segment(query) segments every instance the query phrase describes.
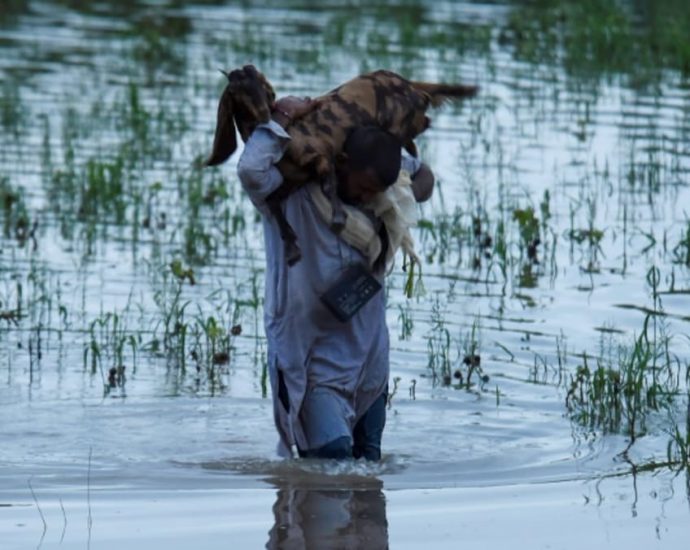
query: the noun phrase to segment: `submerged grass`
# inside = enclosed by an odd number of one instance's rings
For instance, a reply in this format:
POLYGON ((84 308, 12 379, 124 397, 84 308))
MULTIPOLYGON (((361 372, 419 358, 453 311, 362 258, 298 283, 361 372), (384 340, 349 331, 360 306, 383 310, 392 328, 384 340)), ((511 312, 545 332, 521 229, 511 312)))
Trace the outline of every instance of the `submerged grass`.
POLYGON ((0 124, 6 132, 10 132, 16 136, 22 130, 22 125, 26 119, 26 106, 22 100, 20 88, 16 80, 12 79, 3 80, 0 90, 0 124))
POLYGON ((690 220, 688 220, 687 225, 678 243, 674 248, 673 251, 675 262, 690 268, 690 220))
POLYGON ((620 433, 626 436, 629 442, 625 455, 638 438, 651 433, 666 432, 670 437, 667 452, 670 466, 687 465, 688 435, 678 418, 678 406, 683 403, 688 406, 687 398, 690 381, 690 363, 684 362, 671 352, 671 339, 661 316, 663 312, 659 291, 660 273, 657 268, 650 268, 647 278, 651 288, 654 305, 652 312, 646 315, 641 332, 630 345, 621 344, 607 357, 597 359, 584 355, 581 363, 570 377, 566 397, 566 407, 572 419, 589 430, 605 433, 620 433))
POLYGON ((480 326, 478 318, 473 322, 469 332, 459 334, 457 338, 452 335, 445 319, 445 309, 437 296, 432 306, 431 315, 431 328, 427 336, 427 369, 434 384, 457 389, 471 390, 476 388, 483 390, 485 385, 489 380, 489 376, 482 370, 480 352, 480 326))
MULTIPOLYGON (((581 92, 612 75, 627 75, 631 84, 658 81, 669 68, 683 69, 687 53, 679 32, 689 10, 683 2, 624 2, 549 0, 510 4, 504 23, 465 17, 451 5, 417 1, 394 3, 358 1, 337 9, 299 4, 283 23, 290 38, 287 46, 263 31, 263 20, 248 6, 234 32, 202 37, 223 63, 254 60, 302 93, 315 76, 386 66, 412 77, 467 81, 467 68, 474 68, 485 87, 467 118, 448 107, 428 143, 467 142, 480 153, 458 152, 461 177, 474 187, 454 205, 442 198, 438 208, 427 209, 418 233, 434 288, 429 297, 417 296, 417 309, 398 304, 401 340, 415 342, 414 328, 430 320, 427 342, 428 371, 435 383, 469 389, 483 385, 478 321, 464 334, 451 329, 436 275, 466 284, 465 294, 482 298, 502 324, 512 305, 537 310, 548 283, 557 295, 555 256, 567 263, 565 247, 557 249, 556 235, 583 251, 585 273, 599 274, 604 249, 616 235, 614 221, 602 227, 601 194, 582 199, 584 188, 612 183, 598 181, 587 165, 575 198, 557 183, 539 192, 515 191, 529 179, 502 151, 512 139, 528 150, 539 138, 527 139, 534 116, 534 136, 555 120, 578 140, 563 163, 579 163, 597 128, 597 94, 581 92), (514 121, 517 128, 506 128, 501 109, 517 107, 530 121, 514 121), (563 228, 564 211, 572 212, 570 230, 563 228), (499 185, 497 200, 484 191, 499 185), (454 132, 467 123, 470 135, 454 132), (323 18, 309 23, 315 10, 323 18)), ((128 6, 127 60, 120 73, 92 64, 86 83, 104 85, 86 97, 44 95, 54 101, 54 112, 25 98, 36 91, 11 78, 3 81, 0 120, 7 134, 39 132, 2 160, 11 175, 0 180, 4 241, 27 242, 38 218, 52 239, 51 212, 61 222, 62 247, 131 244, 133 266, 162 265, 164 284, 154 286, 153 336, 137 334, 136 325, 124 329, 124 312, 115 310, 90 319, 82 312, 68 312, 75 330, 85 332, 89 369, 109 383, 109 368, 134 361, 131 337, 142 336, 135 351, 164 359, 170 371, 198 378, 200 387, 224 387, 234 351, 232 329, 243 315, 253 316, 254 334, 259 335, 261 275, 255 273, 257 220, 249 202, 239 196, 231 171, 199 171, 191 163, 209 143, 217 90, 210 90, 198 56, 194 21, 181 13, 159 18, 137 5, 128 6), (26 154, 42 146, 39 167, 47 198, 39 218, 23 187, 26 154), (209 272, 217 275, 214 288, 231 285, 232 299, 202 304, 190 286, 209 272), (254 273, 241 282, 226 283, 231 268, 254 273), (130 239, 121 228, 132 227, 130 239)), ((594 426, 640 434, 641 417, 630 418, 638 406, 663 408, 665 391, 660 377, 640 386, 641 398, 625 397, 639 385, 638 370, 653 374, 657 349, 647 340, 637 339, 628 351, 607 364, 588 357, 572 381, 576 386, 568 403, 585 413, 594 426), (606 399, 618 399, 618 408, 605 406, 606 399)), ((628 196, 649 195, 647 207, 673 183, 683 184, 685 175, 676 158, 683 152, 682 138, 664 133, 684 131, 680 121, 676 127, 633 128, 650 135, 629 137, 633 144, 616 192, 628 196)), ((8 298, 2 301, 0 319, 7 328, 20 324, 27 312, 8 298)), ((684 268, 690 265, 690 224, 672 249, 673 259, 684 268)), ((254 353, 266 394, 266 367, 260 344, 255 344, 254 353)), ((88 2, 70 2, 74 9, 89 11, 88 2)), ((656 216, 639 208, 636 219, 656 216)), ((268 5, 290 10, 276 0, 268 5)), ((317 85, 334 80, 322 76, 317 85)), ((92 253, 85 263, 99 259, 92 253)))
POLYGON ((3 234, 5 238, 15 239, 21 248, 30 239, 35 240, 35 236, 36 224, 32 221, 24 199, 23 189, 12 186, 8 177, 4 176, 0 176, 0 218, 2 222, 3 234))
POLYGON ((633 440, 647 433, 650 415, 668 409, 682 394, 681 378, 682 366, 678 360, 670 360, 668 339, 664 338, 660 341, 649 335, 649 315, 645 320, 642 332, 630 346, 620 345, 617 356, 612 361, 603 362, 584 356, 583 362, 572 376, 566 398, 566 406, 575 420, 582 425, 608 433, 623 433, 633 440), (589 365, 594 360, 597 366, 589 365))
POLYGON ((126 324, 127 306, 123 313, 111 312, 105 313, 93 320, 89 328, 90 340, 84 348, 83 355, 85 369, 89 368, 92 374, 100 374, 104 390, 104 395, 108 395, 113 389, 118 387, 124 390, 126 377, 125 372, 128 362, 131 366, 130 372, 136 373, 137 361, 137 355, 142 343, 142 337, 139 331, 127 328, 126 324), (129 357, 125 352, 129 347, 129 357), (126 360, 131 358, 131 362, 126 360))
POLYGON ((690 5, 682 0, 643 0, 635 2, 613 2, 609 0, 537 0, 527 3, 521 3, 514 8, 507 24, 501 34, 501 42, 512 47, 517 58, 539 63, 562 63, 566 70, 582 78, 594 78, 616 74, 628 75, 630 84, 636 85, 657 83, 663 76, 663 68, 677 68, 687 77, 690 73, 690 47, 684 31, 690 22, 690 5))

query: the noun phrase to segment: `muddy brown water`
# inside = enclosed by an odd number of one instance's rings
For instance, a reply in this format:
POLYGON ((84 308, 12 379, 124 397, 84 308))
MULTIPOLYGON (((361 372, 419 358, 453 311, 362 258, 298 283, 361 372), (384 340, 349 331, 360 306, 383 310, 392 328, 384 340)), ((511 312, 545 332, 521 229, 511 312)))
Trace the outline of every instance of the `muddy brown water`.
MULTIPOLYGON (((657 334, 670 336, 669 350, 681 367, 689 361, 690 282, 689 87, 677 65, 628 66, 577 48, 543 38, 570 28, 541 29, 541 42, 519 27, 535 15, 518 2, 377 2, 343 7, 339 2, 93 2, 26 0, 7 3, 0 11, 0 208, 0 539, 2 548, 52 547, 224 547, 503 548, 522 539, 531 548, 686 548, 690 491, 687 472, 649 466, 666 460, 670 425, 685 430, 686 384, 670 410, 650 415, 646 431, 627 452, 629 437, 572 422, 565 405, 568 387, 584 355, 610 362, 642 332, 648 312, 657 334), (316 95, 365 70, 385 67, 421 80, 460 80, 482 86, 478 99, 435 111, 432 128, 417 141, 439 184, 415 235, 423 259, 423 294, 406 299, 400 259, 388 282, 392 399, 380 465, 285 462, 276 459, 270 400, 264 394, 265 342, 262 327, 263 252, 259 222, 236 177, 236 157, 219 169, 199 171, 194 163, 209 152, 224 69, 252 62, 268 75, 279 94, 316 95), (453 374, 468 375, 464 356, 479 353, 484 382, 475 373, 468 391, 453 374), (513 214, 532 207, 537 226, 529 236, 513 214), (110 368, 123 364, 126 374, 104 393, 110 368), (180 283, 169 266, 176 260, 195 277, 180 283), (228 351, 229 360, 211 361, 213 353, 228 351), (536 235, 536 262, 527 248, 536 235)), ((645 14, 623 2, 622 12, 644 28, 645 14)))

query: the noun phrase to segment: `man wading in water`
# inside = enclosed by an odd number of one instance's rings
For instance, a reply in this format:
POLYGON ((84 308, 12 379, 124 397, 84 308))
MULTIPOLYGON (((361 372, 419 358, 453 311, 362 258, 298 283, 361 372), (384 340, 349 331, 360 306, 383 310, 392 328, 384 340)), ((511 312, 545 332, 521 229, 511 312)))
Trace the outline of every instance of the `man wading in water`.
POLYGON ((433 190, 434 178, 429 168, 416 159, 401 156, 401 145, 392 135, 373 127, 357 128, 349 135, 337 164, 338 194, 349 209, 348 219, 362 218, 361 231, 348 227, 338 234, 329 227, 328 202, 316 183, 303 186, 283 201, 285 216, 295 232, 302 251, 301 261, 288 267, 278 226, 264 202, 267 196, 282 184, 283 179, 275 165, 282 156, 289 137, 284 128, 290 120, 308 112, 313 106, 310 100, 287 96, 277 102, 271 121, 257 127, 247 141, 238 165, 238 173, 243 187, 262 215, 267 264, 265 282, 265 328, 268 344, 268 366, 272 390, 275 422, 280 438, 278 449, 279 455, 338 459, 351 458, 380 459, 389 373, 389 338, 385 318, 385 292, 381 289, 369 295, 383 283, 386 265, 394 254, 387 235, 396 231, 363 209, 354 208, 384 195, 383 191, 403 177, 402 169, 413 177, 407 183, 407 192, 412 203, 427 200, 433 190), (336 294, 343 288, 342 278, 363 282, 366 302, 354 314, 335 311, 325 303, 324 296, 336 294))

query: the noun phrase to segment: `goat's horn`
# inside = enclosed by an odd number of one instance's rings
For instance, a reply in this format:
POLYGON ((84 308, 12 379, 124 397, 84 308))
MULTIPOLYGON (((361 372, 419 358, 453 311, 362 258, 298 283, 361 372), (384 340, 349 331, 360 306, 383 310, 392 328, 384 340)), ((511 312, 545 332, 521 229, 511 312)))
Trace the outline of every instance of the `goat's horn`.
POLYGON ((218 69, 225 77, 229 79, 229 73, 225 71, 222 69, 218 69))

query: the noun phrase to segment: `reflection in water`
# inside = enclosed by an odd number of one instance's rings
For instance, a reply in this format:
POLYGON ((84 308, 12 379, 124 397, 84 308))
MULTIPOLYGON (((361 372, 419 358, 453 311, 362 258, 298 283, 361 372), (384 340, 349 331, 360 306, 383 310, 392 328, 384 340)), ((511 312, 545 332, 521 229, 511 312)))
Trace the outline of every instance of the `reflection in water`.
POLYGON ((367 478, 354 480, 347 478, 328 476, 312 476, 301 479, 273 479, 269 481, 278 487, 277 496, 273 509, 274 521, 266 547, 270 549, 301 549, 308 548, 331 549, 365 548, 375 550, 388 548, 388 528, 382 482, 376 479, 367 478))

